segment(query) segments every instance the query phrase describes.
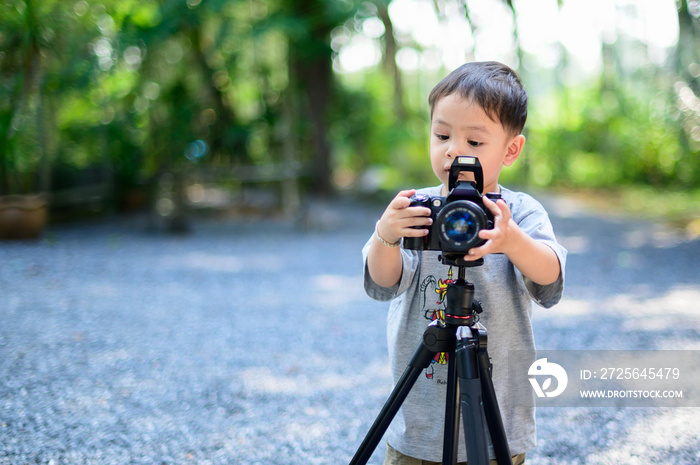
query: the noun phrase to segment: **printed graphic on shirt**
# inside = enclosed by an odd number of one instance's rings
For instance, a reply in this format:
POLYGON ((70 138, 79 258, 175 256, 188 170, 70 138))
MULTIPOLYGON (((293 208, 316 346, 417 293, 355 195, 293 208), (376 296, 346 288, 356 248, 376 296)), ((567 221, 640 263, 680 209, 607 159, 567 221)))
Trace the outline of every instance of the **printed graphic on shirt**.
MULTIPOLYGON (((430 321, 439 320, 444 323, 445 319, 446 301, 447 286, 455 281, 452 277, 452 267, 449 267, 447 277, 438 279, 436 276, 430 275, 425 278, 421 284, 420 289, 423 299, 423 313, 425 318, 430 321)), ((437 354, 425 373, 426 379, 435 379, 435 366, 446 365, 448 360, 448 354, 443 352, 437 354)), ((437 383, 446 383, 446 379, 437 379, 437 383)))

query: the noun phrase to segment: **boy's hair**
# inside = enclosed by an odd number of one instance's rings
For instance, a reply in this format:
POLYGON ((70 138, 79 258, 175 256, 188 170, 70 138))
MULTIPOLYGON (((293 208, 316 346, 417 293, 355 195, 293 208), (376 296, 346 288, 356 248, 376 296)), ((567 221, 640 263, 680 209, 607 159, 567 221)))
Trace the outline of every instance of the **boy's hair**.
POLYGON ((527 117, 527 109, 528 99, 527 94, 516 72, 504 64, 492 61, 490 62, 473 62, 464 64, 452 72, 433 88, 429 96, 430 114, 432 120, 433 113, 435 106, 439 100, 454 93, 458 93, 460 97, 476 102, 492 120, 500 122, 507 132, 520 135, 524 127, 527 117))

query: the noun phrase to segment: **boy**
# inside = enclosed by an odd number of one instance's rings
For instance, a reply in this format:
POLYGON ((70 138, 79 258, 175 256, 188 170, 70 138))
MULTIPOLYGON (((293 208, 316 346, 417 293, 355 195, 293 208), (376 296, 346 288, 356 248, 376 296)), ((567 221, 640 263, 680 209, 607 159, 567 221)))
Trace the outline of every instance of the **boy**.
MULTIPOLYGON (((515 455, 514 464, 523 464, 525 453, 535 445, 534 394, 507 371, 506 357, 525 353, 523 364, 534 360, 535 350, 531 324, 532 300, 545 307, 551 307, 560 300, 563 289, 566 250, 556 242, 550 221, 543 207, 529 195, 508 190, 497 184, 501 169, 514 163, 522 151, 526 138, 521 134, 527 115, 527 95, 516 73, 505 65, 495 62, 467 63, 451 73, 433 89, 429 97, 431 113, 430 157, 433 170, 442 185, 433 188, 401 191, 390 203, 377 223, 374 234, 363 249, 365 290, 370 297, 383 301, 391 300, 386 323, 391 366, 395 383, 399 379, 430 321, 444 316, 446 285, 457 275, 456 271, 438 261, 439 251, 416 251, 399 248, 401 238, 426 236, 431 223, 430 210, 423 207, 409 207, 410 197, 416 193, 447 196, 450 166, 457 156, 476 156, 483 168, 484 192, 499 192, 503 198, 495 202, 483 197, 484 204, 494 215, 494 228, 478 233, 486 243, 469 251, 464 260, 484 259, 484 265, 467 268, 467 280, 475 284, 475 298, 483 304, 484 312, 479 316, 489 334, 489 353, 493 362, 493 380, 511 453, 515 455)), ((417 381, 387 432, 386 464, 421 464, 441 461, 442 453, 447 365, 444 357, 439 356, 417 381)), ((459 463, 466 461, 466 451, 462 443, 459 452, 459 463)))

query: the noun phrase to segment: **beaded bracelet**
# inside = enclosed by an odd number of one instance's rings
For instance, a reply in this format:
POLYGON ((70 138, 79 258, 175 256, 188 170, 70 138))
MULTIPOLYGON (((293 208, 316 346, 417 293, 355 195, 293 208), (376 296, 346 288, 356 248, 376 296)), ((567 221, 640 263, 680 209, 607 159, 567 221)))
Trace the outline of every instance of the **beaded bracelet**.
POLYGON ((384 245, 391 248, 395 248, 399 246, 401 242, 401 240, 397 241, 398 242, 391 243, 385 240, 379 235, 378 230, 378 226, 379 222, 377 222, 375 226, 375 235, 379 242, 384 245))

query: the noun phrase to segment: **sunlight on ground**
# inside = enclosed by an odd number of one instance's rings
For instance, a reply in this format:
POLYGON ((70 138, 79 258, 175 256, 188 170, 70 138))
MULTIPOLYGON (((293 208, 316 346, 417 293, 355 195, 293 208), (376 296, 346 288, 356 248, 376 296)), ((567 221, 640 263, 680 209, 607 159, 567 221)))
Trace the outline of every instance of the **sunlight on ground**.
MULTIPOLYGON (((637 464, 641 459, 645 463, 672 463, 669 451, 687 450, 689 454, 694 454, 694 458, 700 462, 700 452, 696 449, 700 432, 700 409, 695 408, 663 409, 659 414, 644 419, 632 427, 622 439, 614 447, 588 457, 587 463, 606 465, 637 464)), ((692 461, 690 456, 685 458, 692 461)))
MULTIPOLYGON (((388 360, 369 363, 362 371, 352 374, 333 373, 329 371, 316 371, 309 373, 302 371, 291 373, 275 372, 267 367, 251 367, 242 371, 240 376, 247 391, 258 394, 272 394, 277 395, 284 394, 300 396, 307 396, 316 395, 326 391, 341 390, 346 389, 353 390, 361 386, 366 390, 368 395, 381 395, 387 391, 387 384, 377 381, 382 378, 389 380, 390 374, 388 360)), ((316 366, 316 362, 309 362, 307 366, 316 366)))
MULTIPOLYGON (((606 301, 606 314, 625 315, 634 319, 638 317, 648 317, 658 315, 665 319, 682 316, 695 319, 700 323, 700 311, 697 306, 700 301, 700 288, 695 286, 677 285, 664 294, 653 298, 641 297, 632 293, 627 293, 614 296, 606 301)), ((538 308, 535 312, 535 318, 541 318, 571 316, 592 315, 600 310, 593 301, 574 299, 564 297, 559 304, 550 309, 538 308)), ((659 319, 653 319, 654 324, 659 324, 659 319)))

